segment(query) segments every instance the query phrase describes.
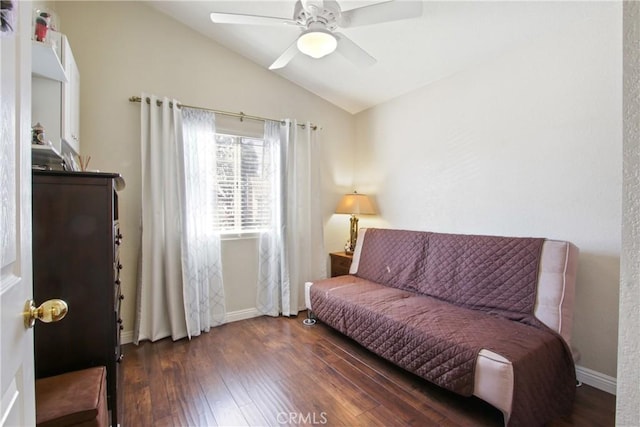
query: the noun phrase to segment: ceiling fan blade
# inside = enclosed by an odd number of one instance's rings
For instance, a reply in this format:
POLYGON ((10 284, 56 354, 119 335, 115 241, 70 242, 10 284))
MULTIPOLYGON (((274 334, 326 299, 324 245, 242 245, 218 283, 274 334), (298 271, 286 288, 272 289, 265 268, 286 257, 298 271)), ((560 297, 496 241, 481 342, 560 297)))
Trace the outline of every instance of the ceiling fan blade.
POLYGON ((339 23, 340 27, 345 28, 375 24, 385 22, 407 19, 421 16, 423 11, 423 2, 414 0, 408 1, 393 0, 359 8, 343 11, 341 14, 339 23))
POLYGON ((284 18, 239 14, 222 13, 212 12, 210 16, 211 21, 215 23, 230 24, 268 25, 288 25, 299 26, 299 23, 293 20, 284 18))
POLYGON ((373 65, 378 61, 350 39, 343 34, 337 33, 333 33, 338 39, 338 43, 336 51, 343 55, 346 58, 358 66, 363 67, 368 67, 373 65))
POLYGON ((297 47, 297 39, 269 66, 269 70, 273 70, 280 69, 284 67, 296 56, 299 51, 297 47))

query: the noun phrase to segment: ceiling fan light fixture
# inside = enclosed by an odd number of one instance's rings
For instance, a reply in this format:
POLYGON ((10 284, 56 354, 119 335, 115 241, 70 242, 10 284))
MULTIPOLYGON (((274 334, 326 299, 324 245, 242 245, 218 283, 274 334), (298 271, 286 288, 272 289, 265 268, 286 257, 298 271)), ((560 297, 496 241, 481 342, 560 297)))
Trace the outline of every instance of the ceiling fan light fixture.
POLYGON ((300 51, 301 52, 313 58, 318 59, 323 57, 335 51, 337 47, 337 39, 330 31, 322 29, 309 29, 301 34, 297 41, 297 46, 300 51))

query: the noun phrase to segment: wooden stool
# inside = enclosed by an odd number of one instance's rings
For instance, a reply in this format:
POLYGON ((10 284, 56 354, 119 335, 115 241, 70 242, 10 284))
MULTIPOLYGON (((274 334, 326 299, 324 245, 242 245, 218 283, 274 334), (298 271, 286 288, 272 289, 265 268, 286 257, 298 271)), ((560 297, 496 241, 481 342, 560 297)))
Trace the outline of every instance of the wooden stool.
POLYGON ((106 393, 106 369, 102 366, 35 380, 36 400, 36 425, 40 427, 62 427, 71 426, 94 427, 109 427, 106 393))

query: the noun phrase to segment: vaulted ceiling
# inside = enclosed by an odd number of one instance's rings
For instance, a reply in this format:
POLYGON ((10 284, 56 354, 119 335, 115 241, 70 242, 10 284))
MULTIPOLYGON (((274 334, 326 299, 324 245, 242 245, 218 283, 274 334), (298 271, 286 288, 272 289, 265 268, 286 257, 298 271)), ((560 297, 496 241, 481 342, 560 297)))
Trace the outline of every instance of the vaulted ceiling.
MULTIPOLYGON (((524 1, 500 2, 424 1, 422 17, 339 30, 378 60, 371 67, 358 67, 340 55, 334 53, 318 60, 299 54, 284 68, 272 71, 349 112, 356 113, 432 83, 541 37, 555 37, 568 26, 589 18, 592 10, 582 2, 552 2, 524 1)), ((300 29, 294 26, 215 24, 208 18, 211 12, 235 13, 288 18, 293 18, 295 1, 254 1, 237 0, 233 1, 147 1, 150 6, 168 15, 267 69, 300 34, 300 29)), ((374 4, 381 1, 357 1, 337 0, 343 11, 374 4)))

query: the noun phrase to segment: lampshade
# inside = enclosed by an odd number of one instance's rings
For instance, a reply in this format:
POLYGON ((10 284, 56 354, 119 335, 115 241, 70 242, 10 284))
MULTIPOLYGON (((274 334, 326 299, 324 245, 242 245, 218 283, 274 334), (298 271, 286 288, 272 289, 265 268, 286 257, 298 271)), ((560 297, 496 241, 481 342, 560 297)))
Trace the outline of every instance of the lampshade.
POLYGON ((335 213, 342 214, 358 214, 373 215, 377 213, 375 210, 371 201, 367 195, 361 194, 354 192, 355 193, 346 194, 342 197, 336 208, 335 213))
POLYGON ((322 28, 310 28, 310 29, 301 34, 297 41, 297 48, 303 53, 309 56, 317 59, 333 52, 337 46, 337 40, 333 34, 327 30, 322 28))

